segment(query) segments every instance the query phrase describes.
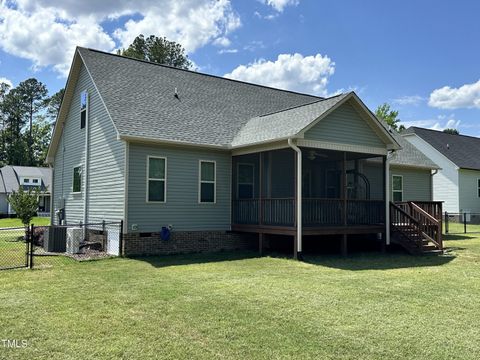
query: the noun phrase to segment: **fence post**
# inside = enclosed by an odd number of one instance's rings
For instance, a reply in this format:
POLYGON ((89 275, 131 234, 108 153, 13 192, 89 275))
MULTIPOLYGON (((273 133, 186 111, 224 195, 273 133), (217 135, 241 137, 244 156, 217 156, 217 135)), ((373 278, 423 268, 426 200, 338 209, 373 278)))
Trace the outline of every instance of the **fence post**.
POLYGON ((449 220, 448 213, 449 212, 445 211, 445 233, 448 234, 449 232, 449 220))
POLYGON ((123 257, 124 253, 123 255, 123 229, 124 221, 122 220, 120 221, 119 238, 119 253, 120 257, 123 257))
POLYGON ((30 263, 29 265, 30 269, 33 269, 34 265, 33 257, 34 249, 34 241, 33 237, 34 231, 34 224, 31 224, 29 231, 29 235, 30 249, 30 263))
POLYGON ((464 225, 464 233, 467 233, 467 223, 466 219, 466 215, 465 211, 463 215, 464 225))

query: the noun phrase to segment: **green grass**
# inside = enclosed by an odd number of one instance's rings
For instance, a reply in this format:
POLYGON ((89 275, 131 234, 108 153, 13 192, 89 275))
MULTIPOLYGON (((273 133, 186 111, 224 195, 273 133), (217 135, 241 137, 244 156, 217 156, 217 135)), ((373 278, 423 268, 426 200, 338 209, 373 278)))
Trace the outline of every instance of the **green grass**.
POLYGON ((202 358, 275 359, 279 358, 344 359, 477 359, 480 349, 480 238, 457 235, 444 242, 448 248, 447 255, 417 257, 401 254, 357 254, 344 258, 333 256, 307 257, 305 262, 273 257, 256 258, 251 253, 179 256, 133 259, 112 259, 57 266, 41 270, 14 270, 0 272, 0 339, 26 339, 28 346, 21 349, 7 349, 0 347, 0 358, 31 359, 99 359, 202 358))
MULTIPOLYGON (((21 219, 15 218, 3 218, 5 219, 0 219, 0 229, 3 228, 18 227, 22 227, 23 225, 20 220, 21 219)), ((45 226, 50 225, 50 218, 48 217, 34 217, 31 222, 31 224, 33 224, 37 226, 45 226)))
MULTIPOLYGON (((465 230, 463 222, 457 222, 449 221, 448 227, 450 235, 451 234, 463 234, 465 230)), ((479 224, 475 224, 467 223, 467 234, 472 233, 476 233, 480 234, 480 226, 479 224)), ((445 224, 444 227, 443 225, 445 234, 445 224)))

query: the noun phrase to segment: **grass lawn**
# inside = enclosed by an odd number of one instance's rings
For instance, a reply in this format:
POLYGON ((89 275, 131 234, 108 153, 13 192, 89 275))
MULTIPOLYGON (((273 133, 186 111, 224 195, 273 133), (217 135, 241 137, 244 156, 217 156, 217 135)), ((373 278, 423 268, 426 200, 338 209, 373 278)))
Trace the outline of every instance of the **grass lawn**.
MULTIPOLYGON (((23 225, 20 220, 21 219, 15 218, 3 218, 5 219, 0 219, 0 229, 3 228, 18 227, 22 227, 23 225)), ((50 225, 50 218, 48 217, 34 217, 31 222, 33 224, 37 226, 45 226, 50 225)))
POLYGON ((480 349, 480 238, 456 234, 446 241, 447 255, 418 257, 401 254, 354 254, 345 259, 337 256, 310 256, 303 262, 271 257, 256 258, 252 253, 178 256, 134 259, 112 259, 63 265, 41 270, 13 270, 0 272, 0 339, 27 339, 27 347, 19 349, 0 348, 0 358, 71 359, 231 358, 246 359, 304 358, 321 359, 477 359, 480 349))

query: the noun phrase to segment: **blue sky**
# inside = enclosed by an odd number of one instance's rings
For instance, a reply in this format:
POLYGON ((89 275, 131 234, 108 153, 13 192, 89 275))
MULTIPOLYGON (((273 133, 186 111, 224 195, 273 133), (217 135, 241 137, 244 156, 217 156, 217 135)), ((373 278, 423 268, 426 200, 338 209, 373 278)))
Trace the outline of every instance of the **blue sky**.
POLYGON ((199 71, 325 96, 354 89, 372 110, 385 101, 400 111, 400 117, 406 124, 437 128, 456 127, 464 134, 480 136, 480 21, 480 1, 471 0, 447 1, 419 0, 415 1, 349 0, 324 1, 290 0, 184 0, 136 0, 73 1, 51 0, 0 0, 0 76, 14 84, 33 76, 46 84, 52 93, 64 86, 74 48, 78 45, 109 51, 128 45, 138 33, 163 35, 184 45, 199 71))

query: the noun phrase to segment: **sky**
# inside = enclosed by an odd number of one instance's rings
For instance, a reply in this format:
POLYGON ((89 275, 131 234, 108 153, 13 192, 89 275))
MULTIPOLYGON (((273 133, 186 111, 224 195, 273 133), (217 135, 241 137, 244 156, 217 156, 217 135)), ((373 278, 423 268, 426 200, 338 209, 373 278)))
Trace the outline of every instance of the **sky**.
POLYGON ((127 47, 138 34, 164 36, 183 45, 198 71, 326 97, 347 91, 355 91, 371 110, 386 102, 399 112, 399 117, 406 126, 418 126, 436 129, 456 128, 463 134, 480 137, 480 0, 398 0, 184 0, 0 0, 0 80, 14 85, 32 76, 46 84, 51 94, 64 87, 76 45, 112 52, 127 47))

